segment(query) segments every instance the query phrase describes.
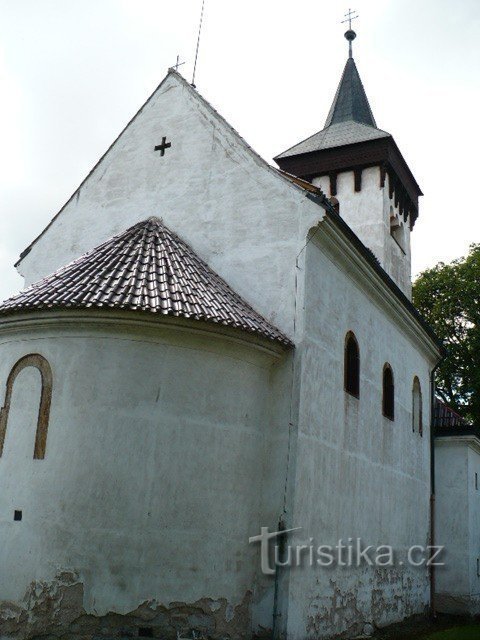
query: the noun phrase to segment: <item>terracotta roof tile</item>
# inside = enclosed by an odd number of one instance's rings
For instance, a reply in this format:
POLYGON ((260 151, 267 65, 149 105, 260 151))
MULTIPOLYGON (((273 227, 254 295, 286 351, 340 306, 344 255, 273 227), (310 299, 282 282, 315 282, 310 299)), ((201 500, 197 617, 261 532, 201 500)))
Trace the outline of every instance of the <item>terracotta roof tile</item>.
POLYGON ((230 326, 256 334, 287 346, 291 346, 291 341, 259 314, 245 301, 196 254, 193 249, 167 228, 156 218, 150 218, 133 226, 123 233, 112 238, 78 259, 4 302, 0 307, 0 314, 41 309, 66 309, 111 308, 146 312, 187 318, 230 326))

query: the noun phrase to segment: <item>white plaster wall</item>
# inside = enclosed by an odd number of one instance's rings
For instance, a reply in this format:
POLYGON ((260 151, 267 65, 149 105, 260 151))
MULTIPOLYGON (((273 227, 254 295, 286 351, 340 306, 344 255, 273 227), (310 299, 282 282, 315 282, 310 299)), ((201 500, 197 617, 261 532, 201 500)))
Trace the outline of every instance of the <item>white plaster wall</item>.
POLYGON ((469 511, 469 562, 470 584, 470 592, 474 601, 477 601, 477 611, 480 611, 480 579, 479 572, 477 568, 477 559, 480 559, 480 447, 468 446, 468 489, 469 511), (475 485, 475 474, 477 474, 478 480, 478 490, 475 485))
POLYGON ((475 488, 475 473, 478 473, 480 487, 480 446, 475 438, 462 437, 436 438, 435 446, 436 508, 436 535, 438 543, 446 546, 446 566, 436 571, 437 610, 449 613, 480 613, 480 578, 477 573, 477 558, 480 558, 480 491, 475 488))
MULTIPOLYGON (((391 544, 402 558, 410 545, 427 545, 429 537, 429 374, 434 358, 426 354, 397 321, 394 310, 375 302, 365 290, 352 264, 345 257, 345 265, 318 246, 322 228, 306 248, 305 268, 305 310, 304 329, 298 348, 301 354, 301 390, 298 429, 298 449, 296 459, 295 497, 288 525, 303 528, 295 539, 306 544, 313 538, 316 544, 335 545, 339 539, 361 538, 366 545, 391 544), (354 331, 359 344, 361 368, 360 400, 344 393, 344 342, 347 331, 354 331), (382 372, 385 361, 393 367, 395 386, 395 422, 382 417, 382 372), (419 377, 423 393, 424 436, 412 432, 412 386, 415 375, 419 377)), ((384 625, 423 611, 429 602, 428 570, 397 566, 391 569, 359 568, 310 568, 291 570, 289 578, 288 637, 297 640, 307 637, 325 637, 346 630, 354 634, 361 633, 364 622, 384 625)))
MULTIPOLYGON (((405 252, 402 251, 390 234, 390 209, 398 215, 399 211, 394 202, 389 196, 388 181, 387 177, 384 188, 380 187, 380 167, 372 167, 362 170, 362 191, 354 192, 354 171, 340 172, 337 177, 337 196, 340 206, 340 214, 359 238, 375 255, 385 270, 405 294, 411 298, 411 270, 410 231, 408 221, 404 224, 405 252)), ((319 186, 325 193, 330 195, 330 182, 328 176, 323 176, 312 180, 313 184, 319 186)))
POLYGON ((169 228, 190 244, 197 253, 258 311, 289 335, 293 333, 294 313, 295 259, 309 227, 323 216, 323 209, 306 198, 305 193, 265 164, 177 73, 171 73, 65 207, 59 216, 22 261, 19 268, 27 285, 52 272, 117 233, 150 216, 159 216, 169 228), (164 136, 173 144, 162 157, 153 148, 164 136), (309 219, 304 225, 301 218, 309 219))
MULTIPOLYGON (((248 591, 269 603, 268 584, 256 591, 259 562, 257 547, 248 544, 248 537, 259 532, 259 523, 273 525, 282 509, 283 485, 276 473, 284 479, 288 426, 283 409, 290 367, 287 356, 275 357, 237 340, 164 328, 92 324, 85 319, 42 321, 26 330, 2 328, 0 335, 0 382, 3 386, 13 365, 26 354, 39 353, 49 361, 53 372, 53 397, 45 460, 33 460, 33 443, 40 390, 39 371, 26 368, 15 382, 4 453, 0 460, 0 565, 2 569, 0 600, 21 603, 32 580, 53 581, 60 570, 77 572, 85 591, 84 610, 100 616, 111 610, 122 614, 136 609, 142 602, 154 600, 167 606, 174 601, 191 603, 203 598, 225 598, 231 607, 241 603, 248 591), (23 521, 13 522, 13 509, 23 509, 23 521), (270 404, 279 405, 270 423, 270 404)), ((271 624, 271 608, 256 604, 255 624, 271 624)))
MULTIPOLYGON (((437 544, 445 546, 446 550, 445 559, 446 566, 436 570, 436 591, 440 598, 446 594, 456 597, 462 597, 470 593, 470 566, 471 562, 469 548, 469 499, 468 446, 464 443, 452 442, 448 439, 438 438, 435 443, 435 535, 437 544)), ((439 601, 440 612, 445 607, 439 601)))

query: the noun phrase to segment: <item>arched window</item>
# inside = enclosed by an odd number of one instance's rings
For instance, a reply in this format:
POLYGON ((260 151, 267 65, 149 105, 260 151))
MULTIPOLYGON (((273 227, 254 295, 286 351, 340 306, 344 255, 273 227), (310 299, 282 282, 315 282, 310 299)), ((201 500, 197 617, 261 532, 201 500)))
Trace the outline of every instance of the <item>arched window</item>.
POLYGON ((412 390, 412 428, 414 432, 418 431, 420 435, 423 435, 422 401, 422 395, 420 382, 418 377, 416 375, 414 378, 412 390))
POLYGON ((360 389, 360 361, 358 344, 354 334, 351 332, 348 332, 345 340, 344 357, 344 388, 346 392, 358 398, 360 389))
POLYGON ((387 362, 383 369, 383 378, 382 409, 384 416, 393 421, 394 419, 394 381, 392 368, 387 362))
POLYGON ((0 410, 0 456, 2 455, 6 432, 14 382, 21 371, 28 367, 34 367, 40 371, 42 383, 42 387, 33 456, 34 459, 43 459, 45 455, 48 428, 50 412, 52 392, 52 373, 51 368, 47 360, 42 356, 38 354, 30 354, 22 358, 15 364, 10 373, 6 385, 6 391, 4 405, 0 410))

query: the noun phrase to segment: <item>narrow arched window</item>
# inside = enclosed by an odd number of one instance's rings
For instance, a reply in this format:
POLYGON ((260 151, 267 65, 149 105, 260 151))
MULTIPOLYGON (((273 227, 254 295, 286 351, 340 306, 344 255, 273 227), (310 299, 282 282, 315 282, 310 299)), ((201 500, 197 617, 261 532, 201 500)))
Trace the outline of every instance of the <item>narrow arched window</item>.
POLYGON ((388 363, 384 365, 383 374, 382 410, 384 416, 393 421, 394 419, 394 383, 393 372, 391 367, 388 363))
POLYGON ((412 390, 412 428, 414 432, 417 431, 421 435, 423 435, 422 402, 422 395, 420 382, 418 377, 416 375, 414 378, 412 390))
POLYGON ((353 333, 348 332, 345 340, 344 359, 344 388, 346 392, 358 398, 360 389, 360 364, 359 349, 357 341, 353 333))
POLYGON ((20 359, 13 367, 7 379, 4 405, 0 410, 0 456, 2 456, 11 404, 13 386, 15 381, 20 372, 29 367, 37 368, 40 373, 42 382, 42 386, 33 455, 33 459, 43 459, 45 455, 51 403, 52 395, 52 371, 50 365, 46 359, 39 354, 29 354, 20 359))

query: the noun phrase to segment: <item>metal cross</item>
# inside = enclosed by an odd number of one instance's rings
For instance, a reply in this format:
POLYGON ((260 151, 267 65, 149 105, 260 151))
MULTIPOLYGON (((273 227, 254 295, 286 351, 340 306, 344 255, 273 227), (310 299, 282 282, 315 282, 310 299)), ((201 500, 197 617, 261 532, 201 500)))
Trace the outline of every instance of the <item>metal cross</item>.
POLYGON ((178 71, 179 66, 181 66, 185 64, 185 62, 180 62, 180 57, 181 56, 177 55, 176 64, 172 67, 176 70, 174 71, 178 71))
POLYGON ((349 30, 351 30, 352 26, 351 24, 353 20, 359 17, 357 12, 356 11, 349 8, 348 12, 345 15, 345 20, 342 21, 342 24, 348 22, 349 24, 349 30))
POLYGON ((162 138, 162 142, 160 145, 156 145, 154 148, 155 151, 160 151, 160 155, 164 157, 165 151, 166 149, 171 147, 171 142, 166 142, 166 138, 164 135, 162 138))

